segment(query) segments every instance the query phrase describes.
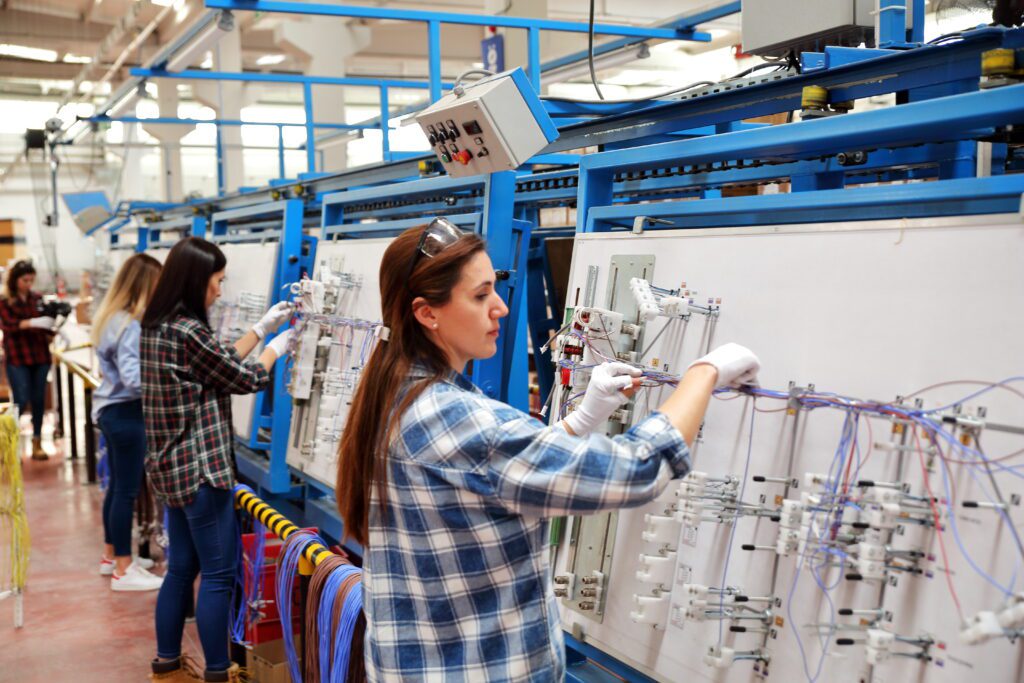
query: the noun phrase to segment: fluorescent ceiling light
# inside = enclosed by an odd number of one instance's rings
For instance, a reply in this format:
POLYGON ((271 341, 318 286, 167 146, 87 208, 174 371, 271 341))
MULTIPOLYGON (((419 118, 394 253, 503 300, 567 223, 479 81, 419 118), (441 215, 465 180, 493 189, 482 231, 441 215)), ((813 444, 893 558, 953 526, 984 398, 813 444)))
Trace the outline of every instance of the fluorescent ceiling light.
POLYGON ((166 7, 174 4, 175 0, 149 0, 152 4, 166 7))
POLYGON ((88 64, 92 62, 92 58, 88 56, 78 55, 72 54, 68 53, 70 54, 65 54, 62 60, 65 63, 88 64))
POLYGON ((57 58, 57 52, 53 50, 35 48, 21 45, 9 44, 0 44, 0 55, 38 61, 56 62, 57 58))
POLYGON ((267 54, 260 57, 255 61, 258 66, 268 66, 280 64, 286 59, 286 56, 282 54, 267 54))

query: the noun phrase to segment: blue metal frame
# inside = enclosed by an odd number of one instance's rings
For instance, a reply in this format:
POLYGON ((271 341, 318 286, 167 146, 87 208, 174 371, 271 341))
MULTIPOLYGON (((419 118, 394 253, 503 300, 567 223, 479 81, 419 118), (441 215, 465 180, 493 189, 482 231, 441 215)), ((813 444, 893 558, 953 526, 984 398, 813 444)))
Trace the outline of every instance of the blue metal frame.
MULTIPOLYGON (((692 167, 748 159, 799 159, 829 155, 848 150, 906 146, 940 140, 959 140, 989 135, 999 126, 1024 122, 1024 84, 964 94, 857 114, 849 114, 787 125, 585 156, 581 161, 578 200, 577 230, 581 232, 610 229, 623 220, 614 205, 614 174, 677 167, 692 167)), ((934 200, 931 209, 916 208, 919 212, 974 213, 981 208, 969 193, 986 193, 993 201, 1021 181, 1014 176, 968 179, 974 172, 973 164, 960 162, 940 168, 940 181, 924 184, 801 194, 800 189, 818 189, 817 183, 795 183, 793 194, 695 202, 652 204, 643 208, 646 216, 687 215, 687 226, 703 214, 701 225, 733 223, 778 222, 789 207, 815 208, 825 212, 839 206, 873 207, 872 218, 889 212, 897 216, 916 209, 884 203, 918 197, 934 200), (762 209, 772 215, 759 218, 754 209, 762 209), (956 183, 945 178, 961 178, 956 183)), ((821 174, 828 183, 837 179, 821 174)))
MULTIPOLYGON (((342 5, 330 5, 272 0, 206 0, 205 4, 207 8, 240 11, 272 12, 319 16, 330 16, 417 22, 427 24, 431 102, 441 97, 440 46, 440 28, 445 24, 522 29, 527 31, 528 54, 527 70, 534 89, 540 93, 540 31, 587 33, 590 29, 586 23, 534 18, 512 17, 501 15, 466 14, 342 5)), ((619 25, 595 24, 593 30, 596 35, 610 35, 631 38, 710 42, 710 34, 695 30, 692 26, 642 27, 619 25)))
POLYGON ((521 311, 526 282, 525 267, 531 226, 512 218, 516 176, 509 171, 490 175, 456 179, 446 176, 325 195, 322 199, 322 235, 324 239, 373 237, 390 234, 423 222, 432 216, 454 214, 455 220, 463 224, 478 225, 481 235, 487 240, 489 253, 495 268, 510 271, 510 278, 496 285, 509 306, 510 314, 503 319, 496 358, 474 363, 470 378, 488 395, 525 410, 529 407, 525 379, 527 362, 525 324, 521 311), (380 201, 420 199, 447 193, 478 197, 477 212, 447 211, 441 207, 434 211, 419 210, 417 218, 359 223, 360 216, 349 216, 346 210, 353 205, 365 205, 380 201), (510 376, 521 373, 524 382, 509 382, 510 376))

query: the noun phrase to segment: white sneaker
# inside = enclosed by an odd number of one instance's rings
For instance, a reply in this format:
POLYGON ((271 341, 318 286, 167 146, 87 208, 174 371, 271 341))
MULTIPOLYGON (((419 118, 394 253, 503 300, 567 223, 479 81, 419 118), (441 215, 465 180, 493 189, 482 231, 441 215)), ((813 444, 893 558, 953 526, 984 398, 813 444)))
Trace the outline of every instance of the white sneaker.
POLYGON ((155 561, 149 558, 145 558, 137 556, 133 556, 133 563, 146 570, 152 569, 155 565, 155 561))
POLYGON ((111 589, 114 591, 145 591, 156 590, 160 588, 164 578, 152 574, 133 562, 122 577, 113 572, 111 580, 111 589))
MULTIPOLYGON (((99 572, 101 576, 112 576, 116 564, 114 560, 101 557, 99 572)), ((133 556, 133 562, 142 568, 148 570, 154 567, 155 563, 152 559, 133 556)))

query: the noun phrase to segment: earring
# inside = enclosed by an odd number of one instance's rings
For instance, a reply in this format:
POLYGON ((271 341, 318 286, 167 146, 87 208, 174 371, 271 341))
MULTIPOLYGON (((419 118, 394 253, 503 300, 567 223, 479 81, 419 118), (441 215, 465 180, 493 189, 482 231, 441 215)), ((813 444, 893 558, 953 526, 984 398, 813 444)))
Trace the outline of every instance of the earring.
POLYGON ((434 328, 432 329, 438 329, 438 325, 437 323, 433 323, 432 327, 434 328))

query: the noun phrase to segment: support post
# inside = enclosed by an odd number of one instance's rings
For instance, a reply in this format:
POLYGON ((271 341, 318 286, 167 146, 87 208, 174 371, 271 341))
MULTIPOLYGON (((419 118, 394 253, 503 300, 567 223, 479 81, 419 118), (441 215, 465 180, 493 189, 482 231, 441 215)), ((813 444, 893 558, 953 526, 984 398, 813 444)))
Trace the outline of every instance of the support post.
POLYGON ((95 428, 92 417, 92 398, 93 390, 83 382, 84 388, 85 432, 84 436, 87 476, 87 480, 89 484, 95 484, 97 481, 97 464, 95 434, 95 428))
POLYGON ((430 98, 431 102, 436 102, 442 97, 442 90, 441 51, 440 33, 441 25, 438 20, 432 20, 428 22, 428 54, 429 66, 430 98))
POLYGON ((74 384, 74 373, 69 370, 67 373, 68 417, 68 434, 70 438, 70 451, 69 455, 70 459, 76 459, 78 456, 78 448, 75 401, 74 384))

